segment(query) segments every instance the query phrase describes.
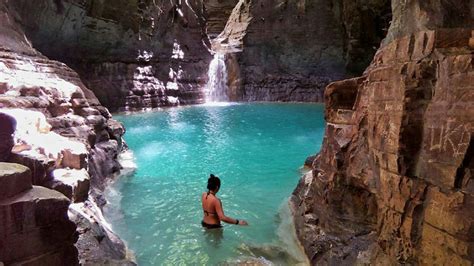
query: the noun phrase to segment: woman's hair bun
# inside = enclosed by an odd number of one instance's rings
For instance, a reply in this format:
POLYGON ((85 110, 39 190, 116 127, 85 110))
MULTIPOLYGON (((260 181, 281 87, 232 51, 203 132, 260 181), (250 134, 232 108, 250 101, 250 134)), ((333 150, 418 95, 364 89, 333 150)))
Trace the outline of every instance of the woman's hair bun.
POLYGON ((210 174, 210 176, 208 180, 207 188, 210 190, 214 190, 219 188, 220 186, 220 179, 216 176, 214 174, 210 174))

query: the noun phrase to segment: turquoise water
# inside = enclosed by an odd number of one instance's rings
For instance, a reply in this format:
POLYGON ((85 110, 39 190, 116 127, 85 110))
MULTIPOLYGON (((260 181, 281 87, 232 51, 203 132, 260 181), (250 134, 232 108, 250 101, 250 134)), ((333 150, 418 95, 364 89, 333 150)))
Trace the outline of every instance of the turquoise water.
POLYGON ((224 106, 195 106, 166 109, 161 111, 128 115, 115 115, 115 119, 123 122, 127 130, 125 139, 135 158, 137 169, 133 175, 119 179, 108 192, 108 199, 111 203, 106 215, 117 232, 134 252, 139 265, 213 265, 225 262, 232 262, 257 259, 275 264, 293 264, 303 259, 291 244, 289 229, 282 226, 288 217, 285 203, 301 176, 301 167, 306 157, 319 151, 324 131, 323 106, 314 104, 236 104, 224 106), (248 220, 250 226, 246 227, 224 224, 224 229, 208 231, 202 229, 200 223, 202 216, 200 194, 205 191, 209 172, 221 177, 222 186, 218 195, 222 200, 226 216, 248 220))

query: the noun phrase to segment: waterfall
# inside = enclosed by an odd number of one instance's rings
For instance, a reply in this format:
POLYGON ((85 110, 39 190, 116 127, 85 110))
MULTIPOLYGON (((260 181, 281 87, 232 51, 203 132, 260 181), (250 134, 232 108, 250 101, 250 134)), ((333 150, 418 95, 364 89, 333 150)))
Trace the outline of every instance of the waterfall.
POLYGON ((228 88, 227 83, 228 79, 227 74, 227 70, 225 62, 225 54, 215 53, 213 59, 210 64, 208 72, 208 82, 206 86, 206 102, 224 102, 229 100, 227 93, 228 88))

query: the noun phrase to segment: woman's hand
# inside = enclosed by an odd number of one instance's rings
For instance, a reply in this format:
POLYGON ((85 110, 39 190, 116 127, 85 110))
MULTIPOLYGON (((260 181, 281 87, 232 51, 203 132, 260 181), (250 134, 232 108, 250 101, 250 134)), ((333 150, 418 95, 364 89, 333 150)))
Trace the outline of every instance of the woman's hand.
POLYGON ((247 221, 243 220, 239 220, 239 221, 238 225, 247 226, 248 226, 248 225, 247 221))

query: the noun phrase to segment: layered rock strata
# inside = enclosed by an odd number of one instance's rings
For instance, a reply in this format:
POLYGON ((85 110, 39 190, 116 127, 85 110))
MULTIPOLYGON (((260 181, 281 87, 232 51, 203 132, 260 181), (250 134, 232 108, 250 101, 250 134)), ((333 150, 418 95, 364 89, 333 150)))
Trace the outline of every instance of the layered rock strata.
POLYGON ((36 2, 19 0, 9 2, 13 10, 18 13, 26 34, 36 48, 48 57, 65 63, 79 73, 86 86, 92 90, 103 105, 114 111, 121 109, 140 109, 202 102, 203 98, 201 88, 205 83, 207 70, 211 57, 204 43, 207 39, 204 14, 204 4, 200 1, 151 1, 123 0, 117 1, 51 0, 36 2))
POLYGON ((38 186, 32 186, 31 171, 26 167, 21 165, 8 163, 0 163, 0 219, 0 264, 13 265, 78 265, 77 250, 74 244, 77 240, 76 225, 67 218, 69 200, 59 192, 38 186))
POLYGON ((234 8, 239 1, 237 0, 208 0, 204 2, 205 13, 206 23, 206 32, 210 39, 216 38, 224 29, 234 8))
MULTIPOLYGON (((85 210, 94 210, 89 213, 82 211, 89 223, 81 222, 78 230, 81 234, 78 242, 80 262, 88 264, 98 263, 91 254, 101 253, 100 262, 115 261, 129 262, 124 244, 112 233, 94 233, 93 227, 103 228, 107 227, 100 215, 100 208, 105 202, 101 196, 101 191, 104 187, 108 177, 121 170, 116 157, 123 147, 122 137, 124 130, 120 123, 113 120, 108 110, 100 104, 97 98, 81 81, 78 74, 64 64, 47 58, 33 48, 23 31, 20 23, 21 19, 8 1, 0 1, 0 111, 2 119, 1 134, 6 137, 1 139, 2 151, 2 159, 26 166, 31 170, 30 185, 34 186, 32 191, 5 203, 6 208, 13 208, 15 222, 20 228, 23 223, 26 230, 36 230, 31 235, 26 233, 17 239, 13 236, 5 239, 2 244, 10 248, 2 250, 0 261, 9 263, 11 261, 27 261, 30 256, 45 256, 48 265, 59 265, 70 264, 69 258, 54 255, 53 259, 49 248, 63 243, 61 237, 67 237, 61 230, 61 224, 69 222, 75 232, 75 226, 66 216, 70 199, 73 203, 86 205, 85 210), (49 226, 44 232, 56 232, 61 235, 56 238, 56 233, 51 233, 51 237, 46 237, 41 230, 33 227, 43 228, 43 224, 36 224, 31 219, 32 212, 39 219, 35 221, 41 223, 44 217, 61 215, 62 223, 52 223, 46 219, 44 226, 49 226), (17 249, 27 249, 35 254, 15 253, 17 249), (63 194, 53 193, 48 189, 42 187, 52 188, 63 194), (23 216, 22 210, 29 212, 23 216), (54 208, 58 212, 51 213, 54 208), (29 210, 32 201, 35 202, 29 210)), ((3 181, 1 187, 17 193, 16 188, 22 188, 21 183, 6 186, 3 181)), ((0 215, 0 226, 11 226, 9 220, 1 220, 6 216, 0 215)), ((72 210, 79 208, 71 208, 70 215, 76 221, 81 218, 72 210)), ((71 255, 77 262, 77 249, 75 254, 71 255)), ((72 246, 76 239, 68 241, 72 246)))
POLYGON ((386 43, 377 53, 372 63, 362 77, 332 83, 325 91, 327 129, 322 149, 314 162, 312 172, 301 180, 292 197, 297 233, 312 264, 374 264, 471 265, 474 261, 474 184, 471 176, 474 171, 472 125, 474 116, 472 112, 474 84, 473 14, 463 16, 472 9, 458 9, 466 3, 473 7, 473 1, 457 1, 461 6, 455 6, 456 0, 428 7, 423 0, 404 2, 407 6, 398 1, 393 1, 396 17, 386 43), (414 25, 405 21, 414 15, 421 15, 423 23, 414 25), (449 17, 456 14, 461 17, 456 25, 449 17), (467 26, 471 28, 438 28, 441 26, 467 26), (442 5, 452 5, 460 14, 442 5))
POLYGON ((229 76, 229 93, 235 100, 254 101, 300 101, 319 102, 323 101, 323 90, 329 82, 361 73, 368 65, 387 30, 391 15, 390 2, 386 0, 374 1, 333 1, 321 0, 315 1, 293 0, 270 1, 260 0, 241 0, 237 4, 232 13, 223 32, 213 42, 213 50, 222 53, 237 53, 228 57, 229 64, 237 64, 241 70, 229 76))
POLYGON ((322 0, 314 1, 292 0, 273 1, 261 0, 160 1, 126 0, 115 1, 53 0, 42 1, 38 3, 25 0, 10 1, 11 11, 17 13, 26 34, 36 48, 48 57, 65 63, 79 73, 83 81, 110 110, 128 110, 198 103, 203 103, 211 52, 226 53, 230 51, 212 47, 208 39, 220 35, 213 41, 224 46, 239 46, 241 52, 227 55, 229 74, 229 97, 235 101, 322 101, 323 88, 331 81, 360 73, 368 64, 386 31, 390 17, 389 0, 365 1, 336 1, 322 0))

